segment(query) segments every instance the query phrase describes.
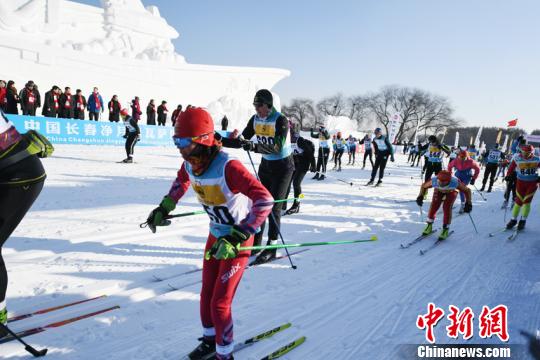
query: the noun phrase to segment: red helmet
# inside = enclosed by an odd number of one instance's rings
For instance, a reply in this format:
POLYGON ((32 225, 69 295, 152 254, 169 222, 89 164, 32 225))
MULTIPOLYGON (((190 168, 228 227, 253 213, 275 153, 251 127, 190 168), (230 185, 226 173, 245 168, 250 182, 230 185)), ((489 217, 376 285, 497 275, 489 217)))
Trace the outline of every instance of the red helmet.
POLYGON ((186 111, 182 112, 175 124, 174 133, 174 137, 181 138, 192 138, 192 141, 201 145, 210 146, 214 145, 214 122, 210 115, 205 109, 197 107, 191 107, 186 109, 186 111))
POLYGON ((129 111, 125 108, 120 111, 120 115, 125 116, 129 115, 129 111))
POLYGON ((437 175, 437 179, 439 183, 449 183, 451 180, 452 176, 450 172, 445 170, 441 170, 437 175))
POLYGON ((458 155, 458 157, 462 159, 466 159, 469 158, 469 155, 468 151, 464 150, 461 150, 458 155))
POLYGON ((534 153, 534 148, 532 145, 528 144, 523 144, 525 145, 521 145, 519 149, 523 157, 527 159, 533 157, 534 153))

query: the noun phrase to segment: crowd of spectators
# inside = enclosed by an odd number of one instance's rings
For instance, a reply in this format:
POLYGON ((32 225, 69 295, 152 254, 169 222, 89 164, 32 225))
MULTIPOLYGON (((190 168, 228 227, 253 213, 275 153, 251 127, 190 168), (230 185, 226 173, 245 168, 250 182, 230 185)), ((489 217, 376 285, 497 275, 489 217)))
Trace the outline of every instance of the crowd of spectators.
MULTIPOLYGON (((98 89, 94 87, 92 93, 85 97, 79 88, 73 95, 70 87, 65 87, 63 91, 56 85, 44 94, 43 101, 37 85, 31 80, 27 82, 22 90, 18 91, 13 80, 6 82, 0 79, 0 107, 6 114, 25 115, 35 116, 39 108, 41 108, 41 114, 46 117, 73 119, 79 119, 84 120, 87 112, 89 120, 98 121, 107 109, 109 113, 108 120, 112 122, 119 122, 122 106, 117 95, 113 95, 110 101, 106 105, 98 89)), ((167 106, 167 101, 163 100, 160 105, 156 107, 154 99, 151 99, 146 108, 146 124, 151 125, 166 126, 169 110, 167 106)), ((131 103, 131 116, 138 121, 141 121, 142 112, 139 97, 135 96, 131 103)), ((171 115, 170 119, 173 127, 182 109, 182 105, 178 105, 171 115)))

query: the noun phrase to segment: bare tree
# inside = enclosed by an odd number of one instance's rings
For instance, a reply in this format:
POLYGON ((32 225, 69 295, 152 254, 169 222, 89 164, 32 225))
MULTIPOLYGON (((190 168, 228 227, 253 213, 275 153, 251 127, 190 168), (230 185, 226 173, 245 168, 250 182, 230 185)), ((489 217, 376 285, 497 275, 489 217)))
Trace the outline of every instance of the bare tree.
POLYGON ((367 99, 365 96, 361 96, 353 96, 348 99, 348 105, 349 113, 348 117, 356 122, 358 127, 360 127, 367 121, 368 113, 367 99))
POLYGON ((322 115, 325 116, 329 115, 334 116, 346 116, 346 100, 342 94, 340 93, 333 96, 325 98, 318 102, 316 106, 317 111, 322 115))
POLYGON ((301 129, 306 129, 310 127, 314 124, 316 118, 315 113, 315 109, 313 100, 309 99, 296 98, 292 100, 292 101, 290 106, 284 106, 281 111, 292 121, 298 124, 301 129))

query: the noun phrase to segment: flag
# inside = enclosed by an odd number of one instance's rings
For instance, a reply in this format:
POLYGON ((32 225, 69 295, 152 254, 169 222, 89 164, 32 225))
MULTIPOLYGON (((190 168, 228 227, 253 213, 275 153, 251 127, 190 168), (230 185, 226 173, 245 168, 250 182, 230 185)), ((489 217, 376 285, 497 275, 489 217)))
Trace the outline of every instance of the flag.
POLYGON ((517 122, 518 120, 517 118, 512 120, 511 120, 507 122, 507 127, 513 127, 517 126, 517 122))
POLYGON ((455 136, 454 147, 456 147, 456 149, 459 145, 459 133, 457 130, 455 136))
POLYGON ((477 150, 478 149, 480 148, 480 140, 483 128, 483 126, 482 125, 479 129, 475 139, 474 144, 477 150))

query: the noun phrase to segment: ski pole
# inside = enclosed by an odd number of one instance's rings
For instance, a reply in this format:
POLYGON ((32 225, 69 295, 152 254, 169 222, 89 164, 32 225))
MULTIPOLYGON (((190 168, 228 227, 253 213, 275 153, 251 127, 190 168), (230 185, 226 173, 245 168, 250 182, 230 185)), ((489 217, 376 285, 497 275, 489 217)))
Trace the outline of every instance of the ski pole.
MULTIPOLYGON (((164 221, 169 219, 183 217, 202 214, 206 214, 207 212, 203 210, 199 210, 197 211, 189 212, 165 216, 162 225, 168 225, 171 223, 166 221, 164 221)), ((295 200, 299 200, 304 198, 304 194, 300 194, 297 198, 292 197, 287 199, 273 200, 275 201, 270 202, 271 203, 278 203, 290 201, 295 200)), ((145 228, 148 224, 149 223, 145 222, 140 224, 140 228, 145 228)), ((269 202, 267 202, 253 206, 265 206, 269 204, 269 202)))
POLYGON ((424 222, 423 212, 422 210, 422 206, 419 206, 420 215, 422 223, 423 222, 424 222))
POLYGON ((318 173, 320 175, 324 175, 326 177, 332 178, 349 185, 352 186, 355 184, 352 182, 347 181, 336 177, 331 175, 325 174, 321 172, 317 171, 316 173, 318 173))
POLYGON ((477 185, 473 185, 473 186, 478 193, 484 201, 488 201, 487 200, 481 192, 480 192, 476 186, 477 185))
POLYGON ((478 234, 479 233, 476 226, 471 214, 469 212, 468 214, 470 219, 472 223, 476 233, 478 234))
MULTIPOLYGON (((270 214, 271 220, 273 221, 277 229, 278 234, 283 244, 285 246, 285 242, 281 233, 280 227, 277 222, 273 213, 273 208, 270 214)), ((257 179, 260 183, 260 178, 257 172, 253 161, 251 156, 251 152, 247 149, 247 153, 252 166, 257 179)), ((293 264, 292 260, 287 248, 285 248, 286 253, 291 265, 292 269, 297 269, 296 265, 293 264)))
POLYGON ((257 246, 239 247, 237 251, 252 250, 278 249, 286 248, 303 247, 321 246, 330 245, 352 244, 356 243, 369 242, 377 241, 378 239, 376 235, 373 235, 370 239, 356 240, 335 241, 329 242, 312 242, 308 243, 288 244, 281 245, 279 244, 275 245, 257 246))
POLYGON ((25 346, 25 350, 31 354, 35 357, 40 357, 45 356, 48 350, 47 348, 38 351, 35 348, 28 344, 23 340, 15 333, 5 325, 1 323, 0 322, 0 327, 2 328, 9 333, 9 334, 23 345, 25 346))

